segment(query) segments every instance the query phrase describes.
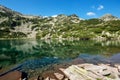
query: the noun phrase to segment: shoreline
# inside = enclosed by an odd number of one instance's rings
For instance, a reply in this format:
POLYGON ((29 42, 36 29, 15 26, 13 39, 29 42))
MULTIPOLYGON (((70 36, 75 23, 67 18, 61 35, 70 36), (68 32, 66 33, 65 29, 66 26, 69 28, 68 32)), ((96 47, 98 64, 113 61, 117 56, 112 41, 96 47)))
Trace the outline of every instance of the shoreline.
MULTIPOLYGON (((65 64, 56 64, 52 66, 52 68, 50 68, 50 69, 53 69, 53 70, 58 71, 60 67, 61 68, 61 67, 68 67, 68 66, 73 65, 75 64, 75 65, 80 64, 82 60, 77 60, 72 62, 72 63, 65 63, 65 64), (79 62, 79 61, 81 61, 79 62), (74 63, 74 64, 73 64, 74 63)), ((54 73, 57 73, 51 70, 49 70, 49 68, 48 69, 46 69, 46 71, 43 72, 43 77, 47 78, 48 75, 53 76, 54 73), (52 74, 52 75, 51 75, 52 74)), ((39 75, 39 74, 37 74, 39 72, 39 68, 37 72, 37 68, 36 71, 34 70, 29 71, 32 73, 36 73, 37 75, 30 78, 33 78, 34 77, 35 78, 37 79, 38 77, 41 76, 42 74, 39 75)), ((42 40, 52 40, 52 39, 42 39, 42 40)), ((34 40, 41 40, 41 39, 34 39, 34 40)), ((54 40, 59 40, 59 39, 54 39, 54 40)), ((10 71, 9 73, 13 72, 13 71, 10 71)), ((83 63, 87 63, 83 61, 83 63)), ((18 40, 21 40, 21 39, 18 39, 18 40)), ((25 39, 25 40, 28 40, 28 39, 25 39)), ((33 39, 30 39, 30 40, 33 40, 33 39)), ((113 63, 111 63, 112 65, 113 63)), ((30 74, 30 73, 27 73, 30 74)), ((33 80, 33 79, 30 79, 33 80)), ((16 39, 17 40, 17 39, 16 39)), ((23 40, 23 39, 22 39, 23 40)), ((94 40, 93 40, 94 41, 94 40)), ((64 41, 63 41, 64 42, 64 41)), ((51 67, 51 66, 50 66, 51 67)))
MULTIPOLYGON (((117 64, 103 63, 96 64, 92 63, 87 63, 82 60, 77 61, 79 62, 75 61, 70 62, 72 63, 57 64, 54 65, 50 67, 51 69, 52 70, 47 70, 41 73, 42 74, 37 74, 33 76, 29 77, 28 76, 27 77, 28 73, 27 74, 25 72, 21 72, 17 70, 12 71, 2 76, 0 76, 0 80, 2 80, 2 77, 4 79, 7 75, 7 79, 4 80, 7 80, 9 77, 9 80, 12 80, 10 79, 15 77, 11 76, 8 75, 12 74, 16 72, 16 74, 14 74, 14 76, 20 76, 24 75, 25 76, 26 75, 26 77, 23 78, 25 79, 32 80, 74 80, 71 78, 75 78, 73 77, 69 77, 71 76, 67 74, 69 73, 69 71, 71 71, 70 67, 74 66, 87 65, 86 68, 89 64, 89 66, 92 65, 96 65, 90 68, 98 68, 96 67, 101 65, 105 67, 105 66, 114 68, 118 68, 120 71, 120 65, 117 64), (62 70, 67 70, 68 72, 68 73, 67 73, 62 70), (65 79, 60 79, 60 78, 64 78, 65 79), (19 75, 17 73, 21 73, 19 75)), ((84 74, 85 77, 87 74, 82 73, 84 74)), ((37 70, 36 73, 38 72, 37 70)), ((88 67, 87 69, 89 69, 88 67)), ((106 74, 108 74, 107 72, 106 74)), ((21 79, 23 79, 22 77, 21 79)), ((86 80, 85 78, 84 80, 86 80)), ((74 72, 73 73, 74 75, 74 72)))
MULTIPOLYGON (((40 80, 37 78, 44 78, 43 80, 47 80, 45 78, 48 78, 48 77, 56 80, 59 80, 57 79, 56 79, 54 73, 59 73, 63 75, 63 74, 60 70, 61 68, 66 69, 72 65, 76 65, 90 63, 91 64, 95 64, 97 63, 88 62, 85 60, 80 58, 76 58, 78 59, 75 59, 69 62, 59 63, 61 64, 56 63, 58 64, 49 65, 49 67, 48 67, 42 71, 40 71, 41 69, 32 70, 26 74, 30 76, 27 76, 28 80, 40 80), (42 73, 39 73, 40 72, 42 73)), ((10 70, 7 74, 0 76, 3 77, 15 71, 16 71, 15 69, 11 71, 10 70)), ((104 64, 109 64, 113 65, 114 63, 104 61, 104 64)), ((23 73, 21 71, 17 70, 17 71, 20 71, 18 72, 23 73)), ((99 63, 101 63, 100 61, 99 63)))
POLYGON ((74 41, 99 41, 97 42, 106 41, 120 41, 120 39, 112 39, 110 40, 99 38, 86 39, 86 38, 81 39, 79 38, 39 38, 41 39, 37 38, 0 38, 0 40, 29 40, 27 39, 34 40, 56 40, 63 41, 61 40, 65 41, 63 40, 74 41))
MULTIPOLYGON (((40 79, 41 80, 41 77, 43 80, 48 80, 49 79, 49 80, 52 80, 53 79, 53 80, 64 80, 64 79, 58 79, 58 78, 57 79, 55 74, 58 73, 58 75, 61 75, 64 76, 64 78, 67 78, 67 79, 65 79, 65 80, 75 80, 75 79, 69 79, 68 75, 67 75, 61 71, 61 69, 64 69, 64 70, 72 66, 72 65, 92 64, 92 65, 102 65, 103 64, 103 65, 111 66, 112 68, 113 66, 116 67, 116 65, 119 65, 111 62, 104 62, 104 63, 99 63, 97 64, 97 63, 92 63, 91 62, 89 63, 89 62, 87 62, 85 60, 82 59, 75 59, 75 60, 73 60, 72 62, 69 62, 69 63, 64 63, 64 64, 55 64, 55 65, 51 66, 51 70, 48 70, 44 72, 42 74, 37 75, 30 78, 29 78, 29 80, 39 80, 40 79), (115 65, 115 66, 114 65, 115 65)), ((120 65, 119 66, 120 67, 120 65)), ((60 77, 60 76, 59 77, 60 77)), ((86 80, 86 79, 85 80, 86 80)))

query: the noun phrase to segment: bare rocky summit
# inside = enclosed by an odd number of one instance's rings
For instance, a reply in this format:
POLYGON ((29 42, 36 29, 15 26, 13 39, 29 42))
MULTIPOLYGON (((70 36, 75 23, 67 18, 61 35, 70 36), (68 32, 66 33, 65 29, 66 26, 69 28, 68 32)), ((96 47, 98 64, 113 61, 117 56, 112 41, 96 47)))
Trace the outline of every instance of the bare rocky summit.
POLYGON ((115 16, 114 16, 111 14, 106 14, 101 17, 99 18, 105 21, 115 20, 119 20, 119 18, 115 16))

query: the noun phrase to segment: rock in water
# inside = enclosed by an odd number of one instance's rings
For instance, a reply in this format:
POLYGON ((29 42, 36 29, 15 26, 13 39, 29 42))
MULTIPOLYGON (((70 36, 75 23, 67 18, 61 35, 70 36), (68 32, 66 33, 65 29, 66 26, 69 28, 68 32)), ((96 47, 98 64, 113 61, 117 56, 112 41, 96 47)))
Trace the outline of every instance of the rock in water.
POLYGON ((21 77, 22 77, 22 73, 18 71, 12 71, 14 72, 7 73, 7 74, 0 77, 0 80, 22 80, 21 77))

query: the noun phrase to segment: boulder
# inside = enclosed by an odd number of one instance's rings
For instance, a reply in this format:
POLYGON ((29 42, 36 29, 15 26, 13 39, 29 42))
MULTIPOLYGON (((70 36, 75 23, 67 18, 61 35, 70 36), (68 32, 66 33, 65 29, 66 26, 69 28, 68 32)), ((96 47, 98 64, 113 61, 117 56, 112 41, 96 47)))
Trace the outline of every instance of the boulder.
POLYGON ((120 73, 120 65, 118 64, 115 65, 115 66, 118 70, 120 73))
POLYGON ((48 77, 44 80, 55 80, 57 79, 53 79, 49 77, 48 77))
POLYGON ((71 80, 99 80, 97 79, 102 80, 120 80, 120 75, 119 77, 120 73, 118 71, 120 67, 120 66, 117 66, 117 68, 115 67, 109 66, 111 65, 102 64, 96 65, 92 64, 88 64, 84 63, 86 64, 74 65, 72 65, 65 69, 60 68, 61 71, 71 80))
POLYGON ((38 75, 37 80, 43 80, 45 79, 41 76, 39 76, 38 75))
POLYGON ((63 80, 71 80, 67 78, 66 78, 63 80))
POLYGON ((54 73, 54 74, 58 80, 62 80, 66 77, 65 76, 59 73, 54 73))
POLYGON ((112 73, 108 70, 106 70, 99 73, 104 76, 108 76, 112 73))
POLYGON ((12 71, 14 72, 10 72, 0 77, 0 80, 23 80, 21 79, 22 75, 22 72, 18 71, 12 71))

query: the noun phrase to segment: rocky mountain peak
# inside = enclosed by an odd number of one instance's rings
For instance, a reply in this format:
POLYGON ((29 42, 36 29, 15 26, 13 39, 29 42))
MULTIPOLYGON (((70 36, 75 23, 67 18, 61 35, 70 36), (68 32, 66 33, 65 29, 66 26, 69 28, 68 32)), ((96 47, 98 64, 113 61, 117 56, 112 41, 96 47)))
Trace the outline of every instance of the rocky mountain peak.
POLYGON ((118 18, 117 17, 112 15, 113 14, 106 14, 101 17, 99 18, 105 21, 116 20, 120 19, 118 18))
POLYGON ((68 16, 64 14, 60 14, 56 17, 61 18, 66 18, 68 16))
POLYGON ((5 14, 7 14, 9 16, 13 16, 20 15, 18 16, 23 15, 21 13, 14 11, 4 6, 0 5, 0 13, 5 14))
POLYGON ((80 18, 76 15, 76 14, 73 14, 68 17, 80 18))

